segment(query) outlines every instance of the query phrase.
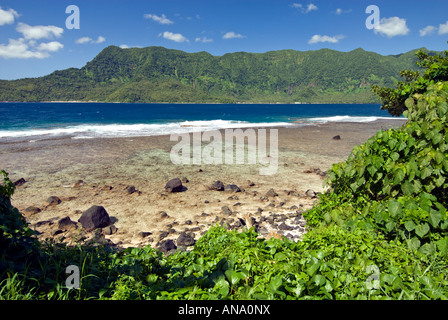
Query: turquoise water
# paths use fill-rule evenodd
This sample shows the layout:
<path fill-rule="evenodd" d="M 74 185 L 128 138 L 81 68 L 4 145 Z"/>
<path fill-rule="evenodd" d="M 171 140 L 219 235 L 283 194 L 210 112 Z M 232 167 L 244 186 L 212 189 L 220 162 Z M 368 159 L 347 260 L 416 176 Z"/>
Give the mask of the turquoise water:
<path fill-rule="evenodd" d="M 393 119 L 386 111 L 380 110 L 380 105 L 366 104 L 312 104 L 308 105 L 304 104 L 138 104 L 116 103 L 0 103 L 0 140 L 9 138 L 22 137 L 70 135 L 75 138 L 111 137 L 124 136 L 142 136 L 189 132 L 200 130 L 212 130 L 224 128 L 240 128 L 258 126 L 290 126 L 295 121 L 303 121 L 302 125 L 329 122 L 366 122 L 381 119 Z"/>

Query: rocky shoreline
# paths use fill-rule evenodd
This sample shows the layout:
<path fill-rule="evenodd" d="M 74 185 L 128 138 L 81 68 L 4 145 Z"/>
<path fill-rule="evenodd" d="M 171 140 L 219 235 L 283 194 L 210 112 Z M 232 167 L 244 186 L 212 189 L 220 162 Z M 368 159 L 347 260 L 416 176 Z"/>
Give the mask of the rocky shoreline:
<path fill-rule="evenodd" d="M 84 140 L 65 138 L 46 139 L 32 142 L 0 142 L 0 153 L 2 169 L 8 172 L 11 180 L 18 182 L 12 203 L 39 234 L 38 238 L 71 244 L 110 245 L 118 248 L 151 246 L 166 252 L 175 249 L 187 250 L 212 226 L 218 224 L 230 230 L 240 231 L 252 227 L 262 238 L 286 237 L 298 242 L 308 229 L 302 214 L 312 207 L 318 193 L 325 190 L 322 184 L 327 170 L 334 164 L 346 160 L 354 146 L 364 142 L 380 129 L 401 126 L 404 122 L 387 120 L 370 123 L 339 123 L 283 128 L 278 128 L 279 147 L 278 168 L 276 174 L 263 176 L 259 174 L 260 165 L 205 164 L 201 165 L 176 165 L 170 159 L 170 151 L 176 142 L 171 142 L 169 136 L 88 139 Z M 80 219 L 93 206 L 103 206 L 109 217 L 108 224 L 93 228 L 84 227 Z"/>
<path fill-rule="evenodd" d="M 318 193 L 310 189 L 303 192 L 295 190 L 283 190 L 278 193 L 272 188 L 264 194 L 259 192 L 255 183 L 249 180 L 244 187 L 240 187 L 235 184 L 225 184 L 220 181 L 215 181 L 208 186 L 200 185 L 201 192 L 219 193 L 235 204 L 230 207 L 224 204 L 217 214 L 202 212 L 193 219 L 181 221 L 172 217 L 165 211 L 159 211 L 155 219 L 165 222 L 161 230 L 139 231 L 136 236 L 141 240 L 137 247 L 149 245 L 167 254 L 180 250 L 189 250 L 202 235 L 213 225 L 219 225 L 228 230 L 235 230 L 240 232 L 252 228 L 261 237 L 268 239 L 272 237 L 280 239 L 287 238 L 295 242 L 299 241 L 307 230 L 305 220 L 302 215 L 305 210 L 311 206 Z M 85 211 L 75 210 L 72 215 L 61 218 L 53 218 L 30 223 L 31 228 L 35 230 L 40 240 L 53 241 L 70 245 L 78 244 L 92 246 L 127 247 L 122 241 L 114 242 L 113 236 L 121 231 L 114 223 L 119 220 L 108 215 L 106 208 L 95 205 Z M 50 196 L 41 208 L 33 206 L 28 207 L 22 212 L 26 219 L 30 221 L 46 210 L 56 209 L 63 202 L 74 200 L 74 197 L 64 197 Z M 170 180 L 165 187 L 165 191 L 160 193 L 159 197 L 169 197 L 170 193 L 189 192 L 185 186 L 190 181 L 184 177 Z M 250 197 L 259 202 L 259 206 L 255 212 L 245 212 L 238 209 L 242 204 L 239 199 Z M 134 186 L 126 186 L 123 191 L 128 195 L 143 196 L 141 191 L 137 190 Z M 93 186 L 88 186 L 82 181 L 77 181 L 71 186 L 65 186 L 77 189 L 86 188 L 97 188 Z M 322 177 L 326 176 L 318 167 L 310 170 L 305 170 L 305 173 L 316 173 Z M 114 186 L 100 187 L 99 192 L 113 191 Z M 16 182 L 18 189 L 27 182 L 23 178 Z M 296 202 L 298 205 L 289 205 Z"/>

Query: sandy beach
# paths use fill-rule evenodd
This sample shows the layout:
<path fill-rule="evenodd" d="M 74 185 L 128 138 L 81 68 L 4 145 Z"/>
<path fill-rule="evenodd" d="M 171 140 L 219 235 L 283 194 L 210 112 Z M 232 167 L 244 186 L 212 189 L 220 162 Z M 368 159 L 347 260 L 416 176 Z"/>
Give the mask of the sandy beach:
<path fill-rule="evenodd" d="M 405 121 L 396 119 L 362 123 L 331 123 L 308 126 L 299 126 L 278 128 L 278 170 L 274 175 L 259 175 L 260 164 L 185 165 L 172 163 L 169 153 L 175 143 L 167 136 L 89 139 L 51 138 L 34 141 L 0 141 L 0 169 L 7 171 L 13 182 L 22 178 L 27 182 L 17 187 L 12 202 L 23 214 L 42 239 L 50 238 L 70 243 L 91 237 L 93 233 L 84 233 L 78 220 L 83 212 L 94 205 L 103 206 L 110 216 L 115 229 L 102 232 L 101 237 L 120 247 L 152 245 L 156 248 L 162 239 L 177 239 L 182 232 L 189 232 L 197 240 L 211 225 L 221 222 L 231 224 L 241 219 L 250 225 L 250 221 L 263 221 L 272 216 L 283 214 L 301 218 L 299 213 L 310 208 L 315 200 L 306 190 L 322 193 L 324 174 L 333 164 L 346 160 L 354 146 L 364 142 L 382 128 L 387 129 L 401 126 Z M 171 178 L 179 178 L 183 180 L 184 191 L 176 193 L 165 192 L 164 186 Z M 213 182 L 218 180 L 224 183 L 238 185 L 240 192 L 215 191 L 208 188 Z M 69 228 L 60 228 L 57 221 L 68 216 L 75 224 Z M 51 197 L 57 197 L 60 201 L 52 204 L 47 201 Z M 265 195 L 272 188 L 276 194 Z M 301 233 L 306 232 L 306 226 L 302 225 Z M 230 209 L 230 214 L 223 207 Z M 340 135 L 340 139 L 332 138 Z"/>

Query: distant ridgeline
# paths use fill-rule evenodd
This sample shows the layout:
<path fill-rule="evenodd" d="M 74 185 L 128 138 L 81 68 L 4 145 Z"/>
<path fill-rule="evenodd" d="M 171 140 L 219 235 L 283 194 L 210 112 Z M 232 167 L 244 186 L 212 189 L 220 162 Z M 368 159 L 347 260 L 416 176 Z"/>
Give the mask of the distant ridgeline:
<path fill-rule="evenodd" d="M 373 85 L 392 87 L 394 82 L 400 80 L 399 71 L 406 69 L 417 70 L 415 50 L 403 54 L 385 56 L 359 49 L 349 52 L 342 52 L 326 49 L 302 52 L 291 50 L 274 51 L 263 53 L 253 53 L 239 52 L 215 56 L 205 52 L 191 53 L 159 47 L 121 49 L 115 46 L 108 46 L 90 62 L 80 69 L 72 68 L 54 72 L 48 76 L 8 81 L 4 80 L 0 81 L 0 101 L 87 101 L 118 102 L 149 102 L 234 103 L 238 102 L 271 103 L 277 102 L 286 103 L 302 102 L 307 103 L 380 103 L 369 88 Z"/>

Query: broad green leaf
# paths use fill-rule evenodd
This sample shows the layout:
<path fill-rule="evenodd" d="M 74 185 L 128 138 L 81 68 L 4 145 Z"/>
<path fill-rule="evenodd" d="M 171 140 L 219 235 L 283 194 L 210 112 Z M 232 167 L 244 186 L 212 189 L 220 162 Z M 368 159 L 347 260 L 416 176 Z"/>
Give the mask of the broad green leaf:
<path fill-rule="evenodd" d="M 230 282 L 232 285 L 236 285 L 241 279 L 240 275 L 236 271 L 232 270 L 227 270 L 226 269 L 225 274 L 227 278 Z"/>
<path fill-rule="evenodd" d="M 313 276 L 319 268 L 320 266 L 320 262 L 316 262 L 314 263 L 307 268 L 307 271 L 306 271 L 309 276 Z"/>
<path fill-rule="evenodd" d="M 278 275 L 271 279 L 271 280 L 269 284 L 269 288 L 273 291 L 275 292 L 276 291 L 281 287 L 282 283 L 282 276 Z"/>
<path fill-rule="evenodd" d="M 394 181 L 393 179 L 394 184 L 399 184 L 405 177 L 405 173 L 402 168 L 398 168 L 394 173 Z"/>
<path fill-rule="evenodd" d="M 416 250 L 420 247 L 421 243 L 419 239 L 415 237 L 412 238 L 407 240 L 406 240 L 408 247 L 408 248 L 412 250 Z"/>
<path fill-rule="evenodd" d="M 394 221 L 389 221 L 386 225 L 386 230 L 389 232 L 393 230 L 395 228 L 396 224 Z"/>
<path fill-rule="evenodd" d="M 426 223 L 422 223 L 424 224 L 420 224 L 415 227 L 415 231 L 417 235 L 421 238 L 422 238 L 429 232 L 430 228 L 428 224 Z"/>
<path fill-rule="evenodd" d="M 424 179 L 430 176 L 431 176 L 431 175 L 433 171 L 431 167 L 425 167 L 421 172 L 421 179 Z"/>
<path fill-rule="evenodd" d="M 390 199 L 388 203 L 388 207 L 390 214 L 394 217 L 401 217 L 402 211 L 402 204 L 398 201 L 394 199 Z"/>
<path fill-rule="evenodd" d="M 406 230 L 410 232 L 410 231 L 414 230 L 416 225 L 415 224 L 412 220 L 409 220 L 405 222 L 404 225 L 406 229 Z"/>
<path fill-rule="evenodd" d="M 325 285 L 326 281 L 326 279 L 323 275 L 317 274 L 310 280 L 317 286 L 321 286 Z"/>
<path fill-rule="evenodd" d="M 429 214 L 429 218 L 428 220 L 431 225 L 435 228 L 437 228 L 439 223 L 441 220 L 441 215 L 438 211 L 431 209 Z"/>
<path fill-rule="evenodd" d="M 440 252 L 444 255 L 447 253 L 448 245 L 448 238 L 444 238 L 439 240 L 436 242 L 438 248 Z"/>
<path fill-rule="evenodd" d="M 400 157 L 398 153 L 397 152 L 393 152 L 390 157 L 391 157 L 392 160 L 397 161 Z"/>
<path fill-rule="evenodd" d="M 412 184 L 407 180 L 401 185 L 401 189 L 404 195 L 412 195 L 414 191 L 414 188 Z"/>

